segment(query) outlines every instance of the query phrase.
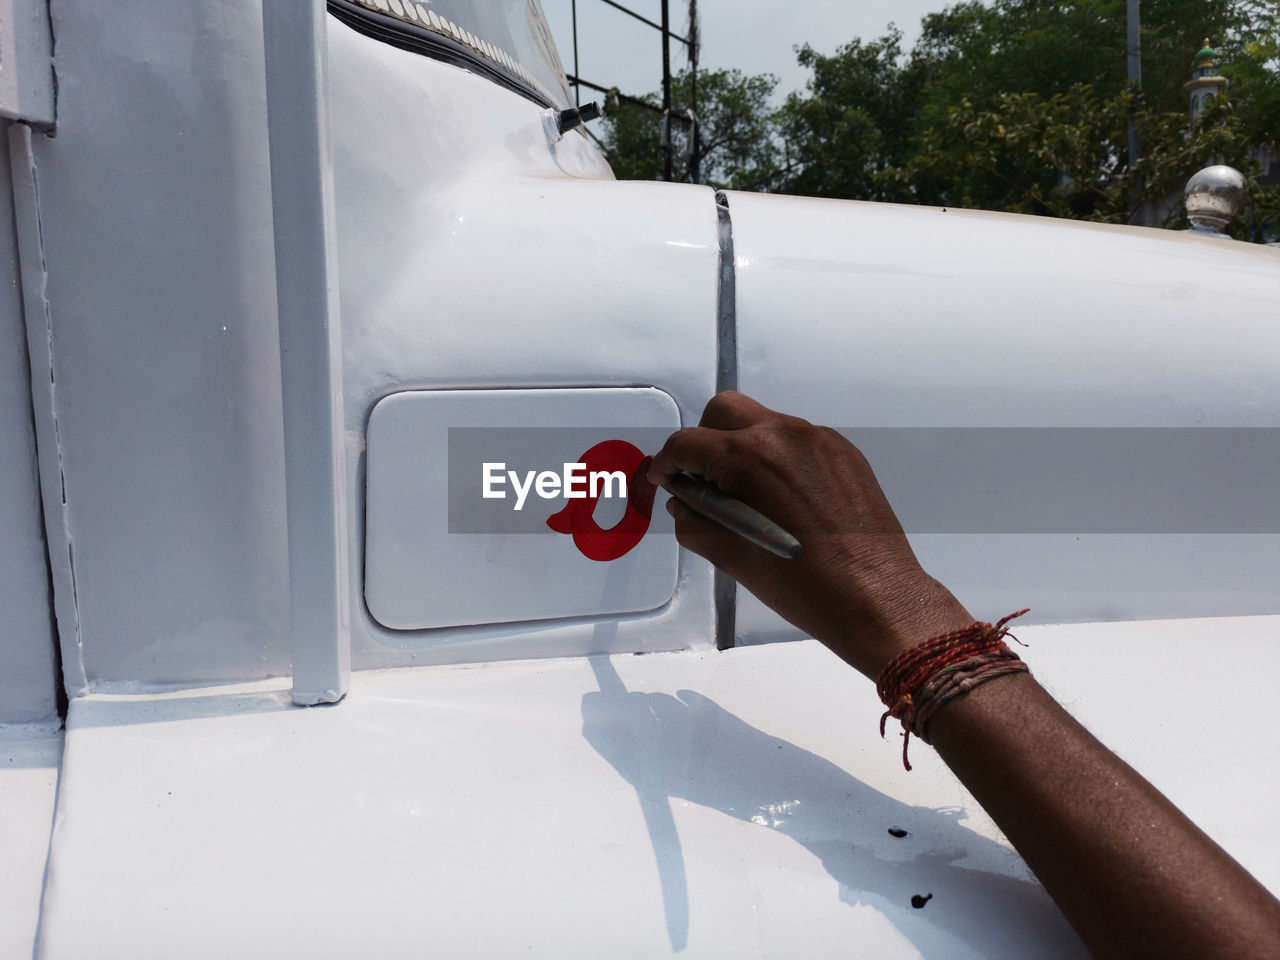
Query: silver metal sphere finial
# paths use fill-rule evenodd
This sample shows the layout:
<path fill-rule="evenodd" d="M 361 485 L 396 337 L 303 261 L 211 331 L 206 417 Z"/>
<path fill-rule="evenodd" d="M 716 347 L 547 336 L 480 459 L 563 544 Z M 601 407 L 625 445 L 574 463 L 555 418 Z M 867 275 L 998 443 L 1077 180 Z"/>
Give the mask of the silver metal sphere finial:
<path fill-rule="evenodd" d="M 1218 234 L 1242 208 L 1247 198 L 1247 188 L 1244 176 L 1232 167 L 1225 165 L 1213 165 L 1200 170 L 1188 180 L 1184 192 L 1187 215 L 1192 224 L 1191 230 L 1203 233 Z"/>

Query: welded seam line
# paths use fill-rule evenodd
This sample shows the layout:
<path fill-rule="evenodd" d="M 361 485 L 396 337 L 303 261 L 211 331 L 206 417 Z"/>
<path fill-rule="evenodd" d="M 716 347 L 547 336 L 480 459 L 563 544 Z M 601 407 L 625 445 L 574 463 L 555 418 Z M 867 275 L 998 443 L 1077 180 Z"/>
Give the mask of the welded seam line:
<path fill-rule="evenodd" d="M 724 191 L 717 191 L 715 199 L 718 224 L 719 246 L 717 323 L 717 363 L 715 389 L 717 393 L 727 390 L 736 390 L 738 386 L 738 359 L 736 317 L 736 284 L 732 230 L 728 199 Z M 720 569 L 714 571 L 713 598 L 715 617 L 715 638 L 717 650 L 725 650 L 735 645 L 737 583 Z"/>
<path fill-rule="evenodd" d="M 67 550 L 65 565 L 54 560 L 56 553 L 50 538 L 48 553 L 55 578 L 54 601 L 56 623 L 63 657 L 63 681 L 69 699 L 88 693 L 68 509 L 64 460 L 57 412 L 51 310 L 47 295 L 48 277 L 40 205 L 38 179 L 30 127 L 16 123 L 10 128 L 9 143 L 23 300 L 31 372 L 33 415 L 36 422 L 36 442 L 46 535 L 58 531 Z M 53 452 L 51 464 L 47 453 Z"/>

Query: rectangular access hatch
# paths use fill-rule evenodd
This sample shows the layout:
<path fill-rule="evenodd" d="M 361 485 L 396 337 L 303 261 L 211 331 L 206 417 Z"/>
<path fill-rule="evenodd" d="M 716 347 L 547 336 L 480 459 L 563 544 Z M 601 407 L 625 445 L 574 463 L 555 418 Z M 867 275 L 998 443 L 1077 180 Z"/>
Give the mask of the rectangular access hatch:
<path fill-rule="evenodd" d="M 678 574 L 678 549 L 661 493 L 646 503 L 647 485 L 630 482 L 642 455 L 652 455 L 680 424 L 678 407 L 669 395 L 655 388 L 579 388 L 555 389 L 406 391 L 384 397 L 372 411 L 368 428 L 365 581 L 365 599 L 372 617 L 387 628 L 403 630 L 563 618 L 623 615 L 656 609 L 672 598 Z M 599 503 L 591 510 L 591 473 Z M 573 499 L 564 496 L 566 472 Z"/>

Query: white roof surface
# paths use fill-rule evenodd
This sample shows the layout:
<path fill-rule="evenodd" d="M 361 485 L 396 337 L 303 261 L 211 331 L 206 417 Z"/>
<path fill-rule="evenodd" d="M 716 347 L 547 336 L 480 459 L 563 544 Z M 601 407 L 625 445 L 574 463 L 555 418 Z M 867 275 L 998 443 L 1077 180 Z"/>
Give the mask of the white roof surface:
<path fill-rule="evenodd" d="M 1024 865 L 928 747 L 913 744 L 913 773 L 902 770 L 897 740 L 879 740 L 879 708 L 871 685 L 812 640 L 734 650 L 517 662 L 357 673 L 346 701 L 330 707 L 293 708 L 283 681 L 152 695 L 94 695 L 72 702 L 41 932 L 43 958 L 328 956 L 893 957 L 1077 957 L 1085 952 Z M 1280 617 L 1026 627 L 1019 631 L 1034 671 L 1084 722 L 1143 772 L 1273 890 L 1280 889 L 1280 830 L 1271 814 L 1278 772 L 1274 755 L 1257 747 L 1280 709 L 1265 693 L 1242 696 L 1237 677 L 1274 668 Z M 924 908 L 912 908 L 911 896 L 931 894 Z"/>

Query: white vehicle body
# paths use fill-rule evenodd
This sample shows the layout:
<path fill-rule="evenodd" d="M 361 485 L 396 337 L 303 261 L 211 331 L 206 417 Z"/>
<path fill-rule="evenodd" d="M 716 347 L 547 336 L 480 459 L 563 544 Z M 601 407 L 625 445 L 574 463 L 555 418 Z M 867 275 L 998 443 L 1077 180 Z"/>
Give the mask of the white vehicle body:
<path fill-rule="evenodd" d="M 344 20 L 312 2 L 8 1 L 0 19 L 24 57 L 0 61 L 8 149 L 0 152 L 0 270 L 0 750 L 0 957 L 488 956 L 1076 957 L 1084 950 L 994 825 L 924 748 L 911 775 L 875 733 L 879 710 L 870 686 L 656 530 L 623 559 L 597 564 L 558 536 L 457 535 L 409 504 L 421 487 L 441 510 L 449 427 L 661 428 L 694 424 L 716 390 L 733 386 L 778 409 L 858 432 L 926 567 L 984 620 L 1029 605 L 1026 659 L 1049 688 L 1271 888 L 1280 890 L 1280 829 L 1269 812 L 1278 769 L 1257 735 L 1280 720 L 1264 679 L 1280 665 L 1280 542 L 1273 467 L 1280 420 L 1280 251 L 1168 232 L 959 211 L 715 192 L 700 186 L 619 181 L 580 131 L 549 137 L 545 118 L 563 89 L 493 42 L 472 36 L 509 81 L 377 38 L 431 12 L 396 0 L 348 5 Z M 1237 446 L 1180 468 L 1185 498 L 1147 517 L 1140 487 L 1083 471 L 1046 499 L 1046 430 L 1139 439 L 1198 429 Z M 939 453 L 980 434 L 999 458 L 927 473 Z M 377 422 L 396 403 L 409 405 L 401 434 Z"/>

